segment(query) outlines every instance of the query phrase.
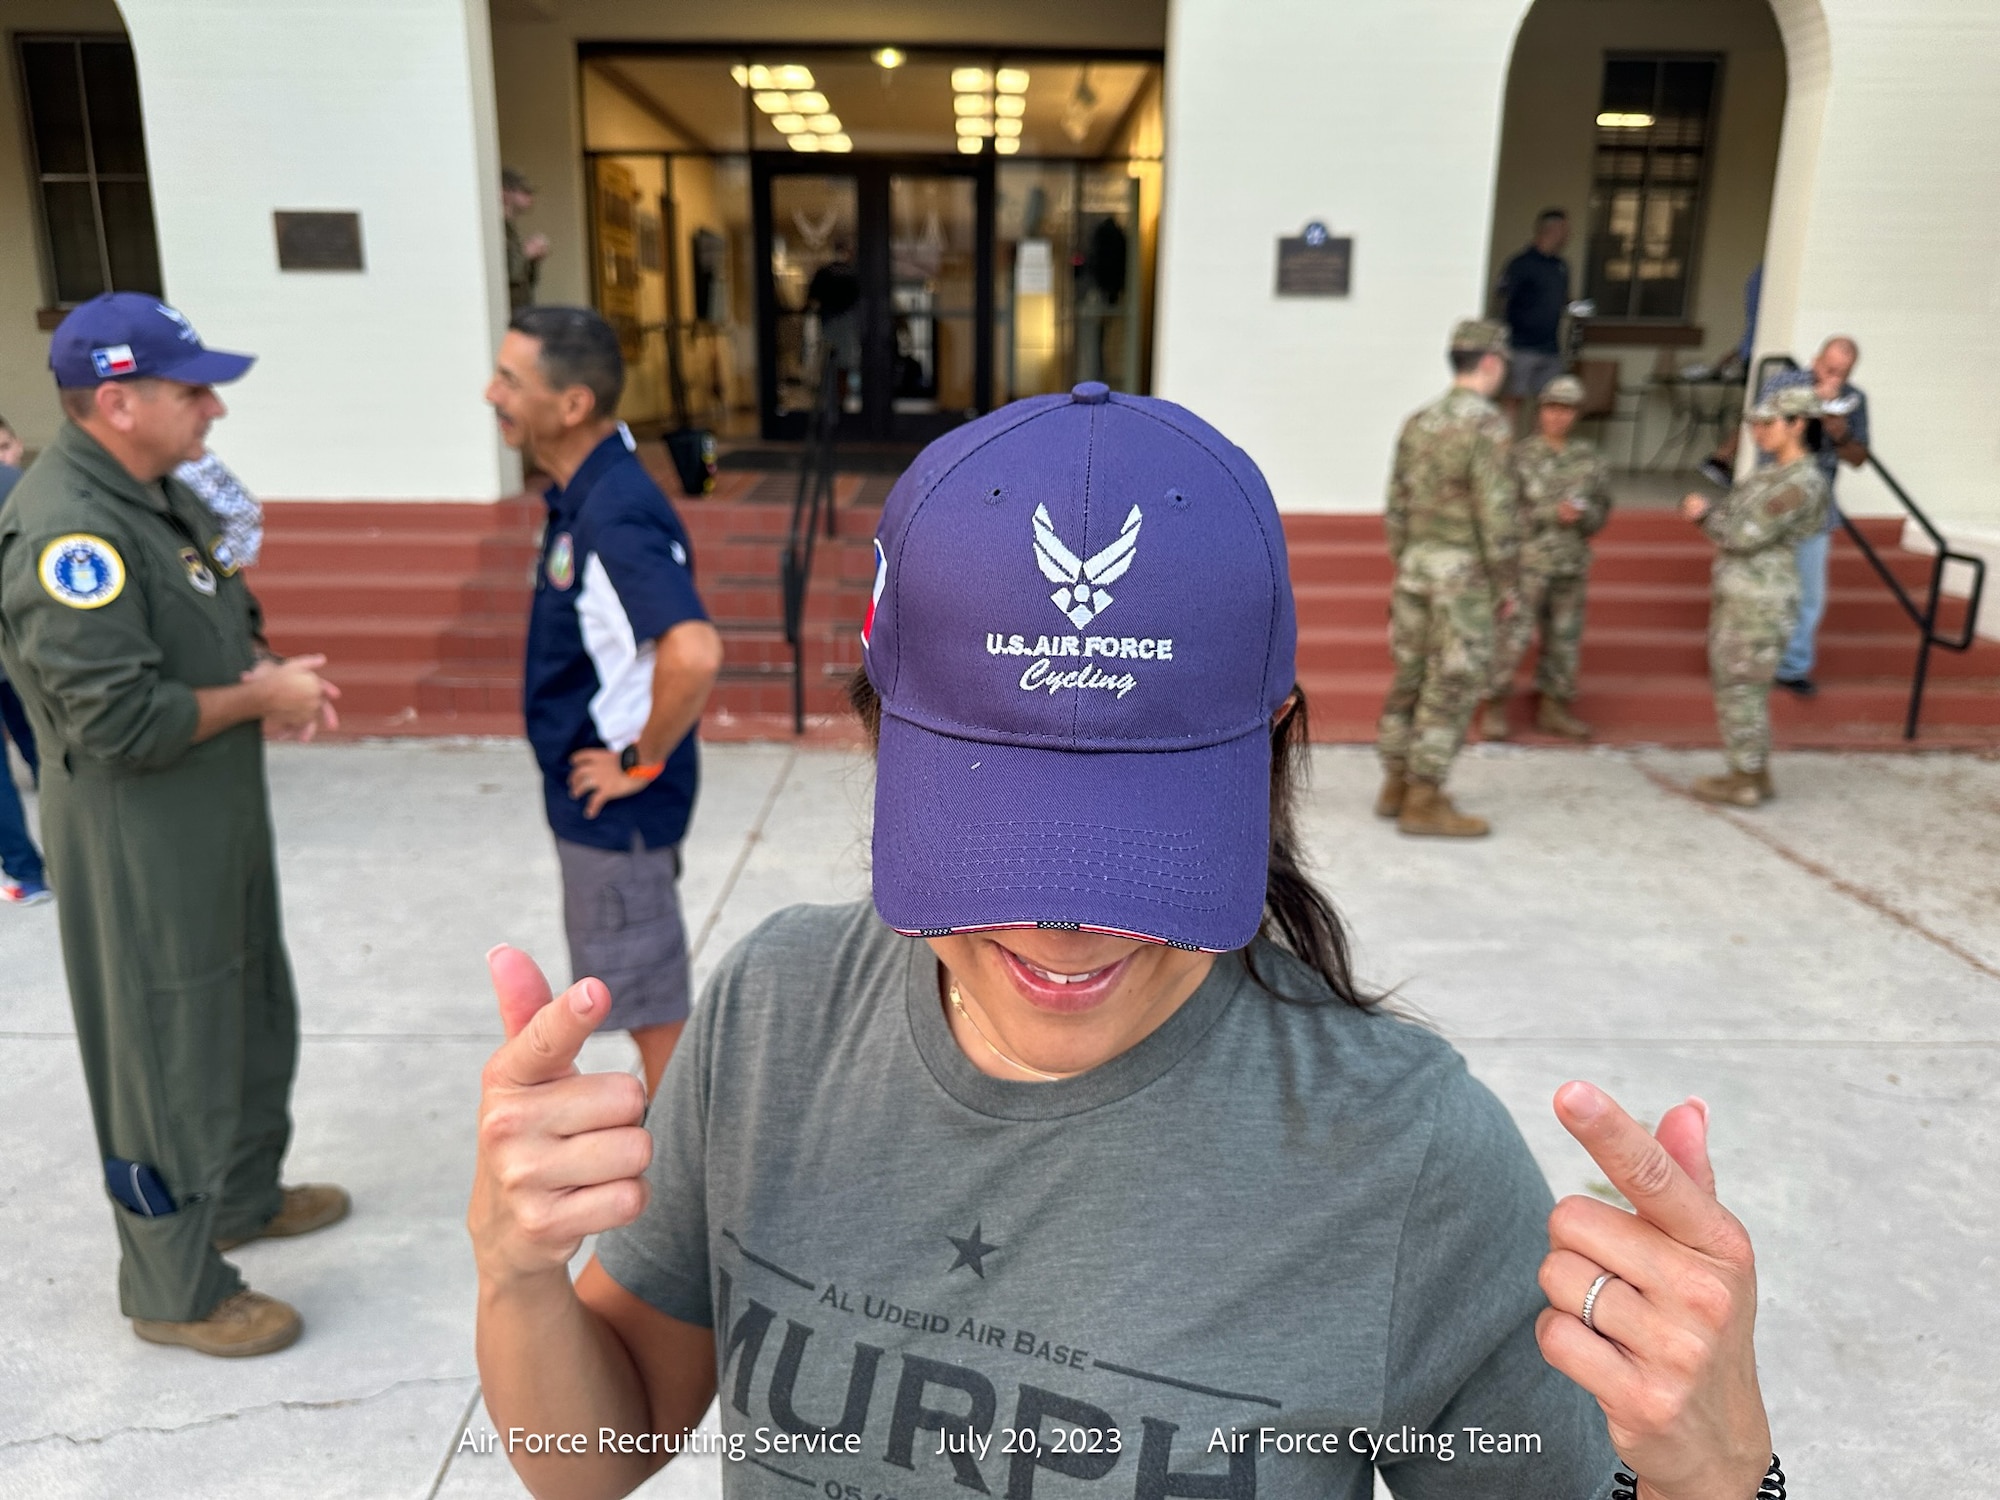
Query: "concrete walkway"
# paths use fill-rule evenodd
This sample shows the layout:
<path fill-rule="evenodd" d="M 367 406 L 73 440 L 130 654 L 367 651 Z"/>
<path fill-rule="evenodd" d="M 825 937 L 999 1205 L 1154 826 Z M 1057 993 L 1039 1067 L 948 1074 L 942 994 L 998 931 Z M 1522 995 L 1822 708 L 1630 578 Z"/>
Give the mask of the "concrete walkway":
<path fill-rule="evenodd" d="M 2000 1117 L 2000 759 L 1789 755 L 1776 768 L 1783 800 L 1755 814 L 1715 813 L 1674 791 L 1713 755 L 1499 751 L 1470 753 L 1454 784 L 1465 807 L 1495 817 L 1500 835 L 1472 846 L 1406 841 L 1367 814 L 1375 768 L 1363 751 L 1321 750 L 1307 831 L 1322 873 L 1357 930 L 1361 969 L 1450 1034 L 1519 1118 L 1559 1194 L 1602 1185 L 1547 1111 L 1548 1095 L 1567 1077 L 1588 1075 L 1649 1116 L 1693 1091 L 1713 1105 L 1718 1177 L 1761 1249 L 1761 1359 L 1779 1447 L 1800 1496 L 2000 1493 L 2000 1202 L 1991 1171 Z M 487 1426 L 472 1362 L 473 1279 L 463 1220 L 478 1072 L 498 1033 L 479 955 L 506 939 L 565 976 L 555 866 L 528 757 L 518 745 L 416 743 L 276 749 L 271 757 L 290 938 L 306 1021 L 289 1176 L 343 1181 L 358 1201 L 352 1221 L 320 1236 L 237 1251 L 250 1282 L 301 1307 L 307 1336 L 285 1354 L 235 1364 L 138 1343 L 115 1310 L 114 1244 L 96 1164 L 50 910 L 0 910 L 0 1088 L 10 1148 L 0 1160 L 0 1497 L 453 1497 L 521 1495 L 503 1457 L 470 1451 Z M 869 767 L 837 753 L 753 744 L 714 749 L 683 886 L 701 973 L 773 907 L 864 893 Z M 718 1480 L 713 1462 L 668 1470 L 646 1494 L 709 1497 Z M 594 1040 L 586 1065 L 629 1066 L 628 1043 Z"/>

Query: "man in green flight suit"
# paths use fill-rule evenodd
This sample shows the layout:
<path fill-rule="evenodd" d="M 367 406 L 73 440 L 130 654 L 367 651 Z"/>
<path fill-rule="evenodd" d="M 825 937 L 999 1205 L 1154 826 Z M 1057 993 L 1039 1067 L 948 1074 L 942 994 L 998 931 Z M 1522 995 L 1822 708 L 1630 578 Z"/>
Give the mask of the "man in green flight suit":
<path fill-rule="evenodd" d="M 1455 382 L 1445 394 L 1407 419 L 1399 437 L 1385 514 L 1389 550 L 1397 571 L 1391 603 L 1390 641 L 1396 672 L 1379 725 L 1378 752 L 1386 776 L 1374 810 L 1407 834 L 1467 837 L 1487 834 L 1487 821 L 1459 813 L 1441 787 L 1488 686 L 1496 622 L 1510 619 L 1517 605 L 1519 541 L 1515 481 L 1509 464 L 1509 428 L 1492 401 L 1508 371 L 1507 331 L 1496 323 L 1466 319 L 1455 328 L 1448 351 Z"/>
<path fill-rule="evenodd" d="M 1587 393 L 1578 377 L 1563 374 L 1550 381 L 1539 394 L 1537 432 L 1513 447 L 1523 531 L 1520 608 L 1497 628 L 1490 696 L 1481 719 L 1481 736 L 1490 742 L 1508 738 L 1507 708 L 1516 669 L 1530 640 L 1539 632 L 1537 728 L 1568 739 L 1586 740 L 1591 729 L 1569 711 L 1576 689 L 1590 552 L 1589 539 L 1605 525 L 1611 505 L 1609 469 L 1594 445 L 1572 434 Z"/>
<path fill-rule="evenodd" d="M 278 1170 L 290 1136 L 289 1096 L 297 1058 L 297 1013 L 280 922 L 262 744 L 263 730 L 303 738 L 334 722 L 335 689 L 316 674 L 323 658 L 275 659 L 263 645 L 260 613 L 210 512 L 170 472 L 203 451 L 209 424 L 225 410 L 213 386 L 242 376 L 252 359 L 204 348 L 183 316 L 151 296 L 113 292 L 81 305 L 54 332 L 50 357 L 67 422 L 0 511 L 0 660 L 24 702 L 42 750 L 41 817 L 84 1073 L 121 1249 L 119 1303 L 140 1337 L 216 1355 L 257 1355 L 290 1345 L 302 1325 L 290 1305 L 250 1290 L 220 1252 L 250 1239 L 304 1233 L 345 1216 L 348 1195 L 330 1184 L 282 1188 Z"/>

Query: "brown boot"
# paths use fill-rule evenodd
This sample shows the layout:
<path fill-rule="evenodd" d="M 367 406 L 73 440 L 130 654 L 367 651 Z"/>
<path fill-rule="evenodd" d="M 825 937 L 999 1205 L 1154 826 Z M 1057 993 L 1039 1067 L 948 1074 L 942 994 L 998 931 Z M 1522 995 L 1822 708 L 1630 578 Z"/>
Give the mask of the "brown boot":
<path fill-rule="evenodd" d="M 1480 717 L 1479 728 L 1481 738 L 1488 742 L 1502 742 L 1508 739 L 1511 732 L 1508 720 L 1508 700 L 1504 696 L 1491 699 L 1486 702 Z"/>
<path fill-rule="evenodd" d="M 1460 813 L 1437 783 L 1412 778 L 1408 782 L 1402 809 L 1397 825 L 1400 832 L 1409 835 L 1456 837 L 1479 837 L 1488 834 L 1490 826 L 1486 820 Z"/>
<path fill-rule="evenodd" d="M 1560 737 L 1578 741 L 1588 740 L 1592 734 L 1590 725 L 1571 714 L 1567 701 L 1545 695 L 1539 699 L 1536 726 L 1543 731 Z"/>
<path fill-rule="evenodd" d="M 132 1318 L 135 1335 L 155 1344 L 183 1346 L 208 1355 L 227 1358 L 261 1355 L 286 1348 L 299 1338 L 303 1323 L 295 1309 L 284 1302 L 246 1288 L 224 1299 L 203 1319 L 181 1322 Z"/>
<path fill-rule="evenodd" d="M 1698 778 L 1691 787 L 1692 794 L 1698 799 L 1712 803 L 1753 808 L 1776 796 L 1766 769 L 1755 773 L 1729 772 L 1724 775 Z"/>
<path fill-rule="evenodd" d="M 351 1198 L 343 1188 L 329 1184 L 307 1184 L 283 1189 L 283 1203 L 278 1213 L 255 1232 L 247 1235 L 215 1239 L 215 1249 L 225 1252 L 254 1239 L 298 1236 L 328 1226 L 345 1218 L 351 1209 Z"/>
<path fill-rule="evenodd" d="M 1398 817 L 1404 804 L 1405 794 L 1405 762 L 1399 760 L 1383 762 L 1384 780 L 1374 807 L 1375 815 L 1381 818 L 1392 819 Z"/>

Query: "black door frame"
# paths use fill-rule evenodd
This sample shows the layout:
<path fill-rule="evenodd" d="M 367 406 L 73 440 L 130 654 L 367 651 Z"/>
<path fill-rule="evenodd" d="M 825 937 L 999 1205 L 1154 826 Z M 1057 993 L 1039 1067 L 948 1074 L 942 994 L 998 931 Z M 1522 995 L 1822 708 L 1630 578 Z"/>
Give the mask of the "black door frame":
<path fill-rule="evenodd" d="M 956 177 L 972 180 L 975 200 L 974 325 L 974 408 L 978 412 L 990 411 L 993 399 L 995 159 L 990 155 L 827 155 L 783 152 L 757 152 L 752 154 L 752 205 L 757 263 L 759 427 L 765 440 L 794 440 L 805 435 L 806 413 L 777 413 L 777 302 L 770 268 L 773 233 L 772 184 L 780 176 L 848 176 L 856 182 L 856 269 L 862 284 L 863 340 L 863 411 L 842 417 L 842 438 L 875 441 L 928 440 L 964 419 L 958 412 L 899 416 L 893 411 L 894 344 L 890 289 L 890 178 L 896 175 Z"/>

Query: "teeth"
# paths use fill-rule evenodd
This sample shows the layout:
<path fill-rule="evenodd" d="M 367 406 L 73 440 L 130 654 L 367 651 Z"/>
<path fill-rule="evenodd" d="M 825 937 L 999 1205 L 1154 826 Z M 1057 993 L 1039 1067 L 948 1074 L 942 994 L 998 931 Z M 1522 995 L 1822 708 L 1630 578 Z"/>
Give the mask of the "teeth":
<path fill-rule="evenodd" d="M 1093 979 L 1105 972 L 1105 968 L 1074 974 L 1066 974 L 1048 970 L 1022 960 L 1023 966 L 1039 977 L 1059 985 L 1074 985 L 1083 983 Z"/>

